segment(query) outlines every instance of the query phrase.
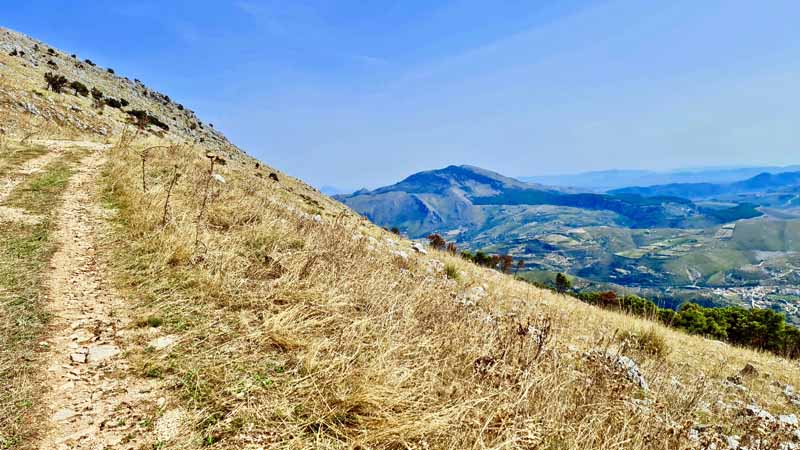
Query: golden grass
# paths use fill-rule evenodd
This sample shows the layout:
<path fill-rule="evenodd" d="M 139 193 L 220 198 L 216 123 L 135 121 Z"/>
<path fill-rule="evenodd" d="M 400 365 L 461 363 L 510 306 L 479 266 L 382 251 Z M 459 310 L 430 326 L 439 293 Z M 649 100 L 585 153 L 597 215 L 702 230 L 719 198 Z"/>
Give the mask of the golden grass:
<path fill-rule="evenodd" d="M 92 108 L 91 99 L 46 91 L 42 76 L 47 69 L 0 53 L 0 156 L 21 145 L 13 165 L 35 155 L 27 144 L 36 138 L 109 139 L 120 143 L 111 153 L 105 174 L 106 204 L 117 210 L 112 238 L 103 248 L 112 256 L 112 277 L 138 318 L 127 332 L 136 375 L 160 378 L 173 396 L 166 404 L 186 412 L 188 427 L 174 443 L 153 442 L 154 448 L 376 448 L 463 449 L 468 448 L 595 449 L 698 448 L 734 433 L 753 449 L 753 439 L 765 438 L 760 448 L 775 448 L 782 435 L 741 414 L 752 402 L 779 414 L 793 411 L 776 384 L 800 385 L 796 362 L 687 335 L 642 319 L 600 309 L 539 289 L 445 253 L 415 254 L 407 242 L 380 229 L 306 185 L 277 171 L 280 182 L 269 180 L 270 169 L 242 156 L 215 170 L 226 182 L 210 179 L 204 150 L 176 146 L 175 142 L 198 141 L 202 135 L 181 129 L 194 120 L 147 96 L 137 96 L 128 83 L 99 71 L 79 71 L 57 58 L 66 75 L 167 118 L 180 115 L 166 141 L 151 139 L 131 145 L 134 135 L 120 136 L 128 118 L 120 110 Z M 37 229 L 3 225 L 0 235 L 0 345 L 0 448 L 16 446 L 36 429 L 37 361 L 31 350 L 43 330 L 40 279 L 51 251 L 48 216 Z M 12 202 L 46 216 L 54 209 L 57 189 L 43 197 L 31 191 L 15 193 Z M 650 387 L 645 393 L 611 362 L 621 353 L 636 360 Z M 748 363 L 757 367 L 760 375 L 744 379 L 745 391 L 725 381 Z M 157 352 L 147 344 L 154 335 L 175 335 L 177 343 Z M 141 179 L 141 150 L 157 144 L 145 160 L 145 193 Z M 691 427 L 709 424 L 696 443 L 687 438 Z"/>
<path fill-rule="evenodd" d="M 641 319 L 606 311 L 539 289 L 448 254 L 414 255 L 406 242 L 369 224 L 348 210 L 287 176 L 275 183 L 264 175 L 270 171 L 245 158 L 214 169 L 226 182 L 209 181 L 209 160 L 196 150 L 175 146 L 153 153 L 146 166 L 147 194 L 142 190 L 139 148 L 115 147 L 105 177 L 107 201 L 118 209 L 113 265 L 118 284 L 144 323 L 152 316 L 162 321 L 160 332 L 178 336 L 177 344 L 159 352 L 146 347 L 149 331 L 133 331 L 142 351 L 131 355 L 141 376 L 161 377 L 190 416 L 189 431 L 170 448 L 265 446 L 271 448 L 627 448 L 690 448 L 689 429 L 696 424 L 713 424 L 715 434 L 744 434 L 756 438 L 760 433 L 740 411 L 752 401 L 776 413 L 791 410 L 773 381 L 798 385 L 800 379 L 794 362 L 684 334 Z M 650 385 L 644 392 L 611 363 L 616 354 L 630 351 Z M 747 392 L 727 387 L 725 378 L 737 372 L 748 362 L 753 362 L 763 375 L 746 381 Z M 620 333 L 646 337 L 659 351 L 632 351 L 615 338 Z M 171 193 L 166 225 L 162 226 L 163 206 L 174 169 L 182 175 Z M 465 305 L 472 292 L 486 291 L 476 307 Z M 406 259 L 391 250 L 402 246 L 412 254 Z"/>

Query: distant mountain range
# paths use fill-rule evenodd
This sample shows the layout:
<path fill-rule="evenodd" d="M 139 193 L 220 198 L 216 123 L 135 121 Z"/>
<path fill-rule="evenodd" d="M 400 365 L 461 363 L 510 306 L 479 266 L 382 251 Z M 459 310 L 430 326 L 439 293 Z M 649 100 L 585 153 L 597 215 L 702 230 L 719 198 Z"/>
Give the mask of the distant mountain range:
<path fill-rule="evenodd" d="M 678 169 L 670 171 L 622 170 L 595 171 L 576 174 L 529 176 L 518 177 L 523 181 L 558 186 L 568 186 L 584 190 L 600 192 L 632 186 L 646 186 L 681 183 L 729 183 L 750 178 L 762 173 L 774 173 L 796 171 L 800 171 L 799 165 L 781 167 L 777 166 L 746 167 L 736 168 L 716 168 Z"/>
<path fill-rule="evenodd" d="M 672 174 L 673 179 L 691 179 L 702 174 L 715 182 L 672 183 L 640 187 L 625 187 L 598 193 L 525 182 L 472 166 L 453 166 L 417 173 L 394 185 L 335 197 L 381 226 L 396 227 L 412 238 L 422 238 L 431 233 L 439 233 L 462 249 L 497 254 L 508 254 L 525 261 L 525 277 L 538 281 L 550 279 L 558 272 L 565 272 L 597 287 L 620 286 L 656 299 L 663 305 L 676 306 L 686 300 L 712 305 L 738 304 L 750 307 L 756 294 L 762 306 L 785 312 L 793 323 L 800 323 L 800 310 L 784 301 L 800 287 L 800 188 L 800 171 L 761 172 L 757 168 L 727 169 Z M 616 182 L 645 176 L 645 172 L 616 171 L 590 175 L 590 184 Z M 552 178 L 535 178 L 546 183 L 558 182 Z M 647 176 L 648 183 L 660 178 Z"/>
<path fill-rule="evenodd" d="M 700 207 L 690 200 L 668 196 L 646 197 L 635 195 L 615 195 L 588 193 L 575 193 L 569 190 L 524 182 L 473 166 L 451 166 L 441 169 L 417 173 L 396 184 L 371 191 L 362 190 L 349 195 L 340 195 L 335 197 L 379 225 L 397 227 L 415 238 L 431 232 L 478 232 L 493 224 L 502 223 L 511 206 L 514 213 L 539 206 L 552 206 L 606 213 L 608 221 L 617 225 L 635 228 L 652 227 L 695 227 L 706 226 L 744 217 L 754 217 L 761 214 L 750 208 L 708 209 Z"/>
<path fill-rule="evenodd" d="M 634 194 L 644 196 L 675 196 L 693 199 L 717 198 L 735 194 L 781 192 L 796 192 L 800 186 L 800 171 L 795 172 L 786 172 L 774 174 L 765 172 L 744 180 L 728 183 L 677 183 L 640 187 L 628 187 L 609 191 L 610 194 Z"/>

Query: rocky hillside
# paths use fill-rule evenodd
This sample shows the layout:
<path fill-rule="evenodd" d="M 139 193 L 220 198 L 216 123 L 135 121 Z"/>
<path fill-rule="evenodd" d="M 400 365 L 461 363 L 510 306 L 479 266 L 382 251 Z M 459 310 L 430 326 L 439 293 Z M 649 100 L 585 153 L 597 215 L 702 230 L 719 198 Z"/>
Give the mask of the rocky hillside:
<path fill-rule="evenodd" d="M 797 362 L 680 333 L 646 320 L 597 308 L 477 266 L 454 255 L 425 248 L 387 232 L 301 182 L 242 155 L 213 130 L 192 126 L 194 115 L 163 97 L 85 63 L 83 69 L 61 50 L 53 61 L 62 75 L 129 104 L 118 108 L 66 91 L 47 90 L 44 78 L 51 55 L 47 45 L 5 32 L 9 52 L 0 55 L 0 116 L 5 130 L 0 153 L 0 449 L 281 448 L 420 448 L 547 448 L 584 449 L 793 448 L 800 443 L 798 419 L 800 377 Z M 169 128 L 131 121 L 131 107 L 148 112 Z"/>
<path fill-rule="evenodd" d="M 86 56 L 72 54 L 8 29 L 0 27 L 0 51 L 4 56 L 0 67 L 3 89 L 0 93 L 0 105 L 4 120 L 2 126 L 5 132 L 20 133 L 46 133 L 48 129 L 71 132 L 76 135 L 87 134 L 109 137 L 118 133 L 126 126 L 133 127 L 136 118 L 130 112 L 143 110 L 151 119 L 145 130 L 170 140 L 200 144 L 209 147 L 235 149 L 221 133 L 208 124 L 203 123 L 190 108 L 172 100 L 169 96 L 150 89 L 138 80 L 116 75 L 112 68 L 100 68 Z M 46 95 L 48 85 L 43 77 L 47 73 L 60 75 L 67 79 L 62 91 L 69 95 L 58 96 Z M 101 92 L 100 108 L 96 107 L 92 89 Z M 74 88 L 76 82 L 85 87 L 86 91 Z"/>

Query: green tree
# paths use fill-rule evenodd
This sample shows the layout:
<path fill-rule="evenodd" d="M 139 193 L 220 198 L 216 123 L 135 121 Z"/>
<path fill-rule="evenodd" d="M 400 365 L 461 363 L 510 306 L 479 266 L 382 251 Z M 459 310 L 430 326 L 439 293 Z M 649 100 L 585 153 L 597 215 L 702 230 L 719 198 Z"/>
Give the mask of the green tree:
<path fill-rule="evenodd" d="M 556 291 L 560 293 L 564 293 L 568 291 L 571 287 L 571 283 L 569 279 L 562 273 L 558 273 L 555 278 Z"/>
<path fill-rule="evenodd" d="M 44 77 L 49 89 L 57 93 L 61 93 L 63 88 L 68 84 L 67 78 L 62 75 L 49 72 L 44 74 Z"/>

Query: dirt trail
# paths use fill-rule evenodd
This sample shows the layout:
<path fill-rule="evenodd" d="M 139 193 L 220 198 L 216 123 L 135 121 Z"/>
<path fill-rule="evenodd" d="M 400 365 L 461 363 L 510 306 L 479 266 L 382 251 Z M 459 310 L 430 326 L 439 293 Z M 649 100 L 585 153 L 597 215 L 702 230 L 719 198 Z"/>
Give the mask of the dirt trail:
<path fill-rule="evenodd" d="M 22 182 L 26 177 L 40 171 L 45 166 L 63 154 L 65 148 L 62 146 L 53 146 L 51 151 L 32 159 L 26 161 L 8 177 L 0 181 L 0 203 L 2 203 L 18 184 Z"/>
<path fill-rule="evenodd" d="M 21 166 L 12 172 L 10 176 L 0 180 L 0 223 L 5 221 L 18 222 L 29 224 L 34 224 L 39 222 L 42 218 L 28 213 L 21 209 L 1 205 L 16 187 L 29 176 L 39 172 L 46 166 L 63 155 L 67 147 L 71 146 L 73 142 L 67 141 L 39 140 L 33 140 L 32 144 L 45 145 L 50 149 L 47 153 L 24 162 Z M 99 150 L 105 147 L 103 144 L 88 142 L 82 142 L 81 146 L 95 150 Z"/>
<path fill-rule="evenodd" d="M 96 148 L 91 154 L 81 161 L 80 168 L 70 181 L 59 216 L 56 235 L 61 247 L 52 259 L 48 280 L 50 311 L 53 315 L 51 336 L 44 345 L 48 345 L 47 386 L 51 391 L 45 396 L 51 417 L 45 437 L 38 448 L 45 450 L 56 449 L 136 449 L 146 442 L 153 442 L 150 425 L 147 420 L 159 406 L 163 406 L 163 399 L 156 400 L 155 384 L 129 375 L 129 367 L 123 355 L 122 331 L 126 323 L 125 303 L 110 292 L 105 281 L 102 259 L 98 257 L 98 234 L 103 231 L 102 209 L 92 198 L 98 186 L 97 176 L 104 159 L 103 153 Z"/>

